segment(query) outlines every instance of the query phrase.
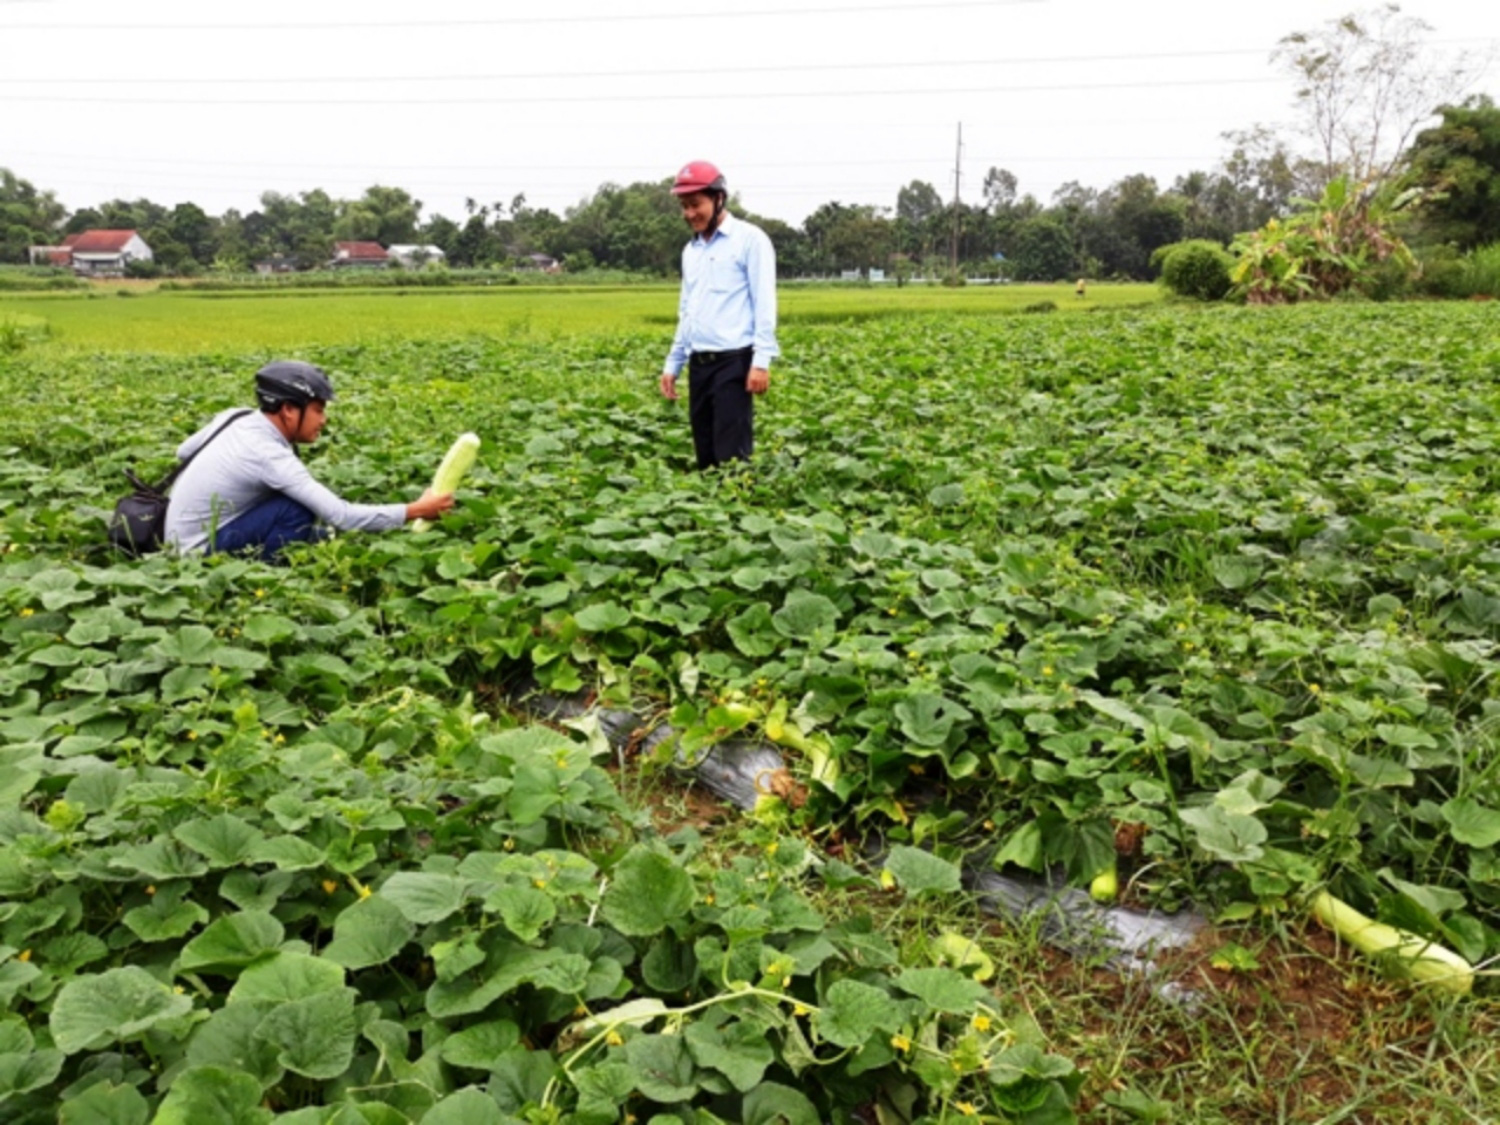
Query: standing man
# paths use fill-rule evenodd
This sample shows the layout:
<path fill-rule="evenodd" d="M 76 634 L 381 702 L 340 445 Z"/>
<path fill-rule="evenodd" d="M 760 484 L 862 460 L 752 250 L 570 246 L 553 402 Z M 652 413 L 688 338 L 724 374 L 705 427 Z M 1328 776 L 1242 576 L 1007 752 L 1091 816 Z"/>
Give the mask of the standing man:
<path fill-rule="evenodd" d="M 660 379 L 661 394 L 672 401 L 678 398 L 677 381 L 684 364 L 688 367 L 691 422 L 698 467 L 704 469 L 736 459 L 749 460 L 753 447 L 753 397 L 768 390 L 770 361 L 779 353 L 776 341 L 775 253 L 769 237 L 758 227 L 725 211 L 727 192 L 724 177 L 713 164 L 699 160 L 682 167 L 671 189 L 694 236 L 683 252 L 678 327 Z"/>
<path fill-rule="evenodd" d="M 429 490 L 417 502 L 370 505 L 348 503 L 313 478 L 293 446 L 315 442 L 326 421 L 326 406 L 335 396 L 325 372 L 310 363 L 284 360 L 270 363 L 257 372 L 254 385 L 260 411 L 226 410 L 181 444 L 178 459 L 192 458 L 172 487 L 164 539 L 182 552 L 249 551 L 274 561 L 287 543 L 317 541 L 327 534 L 315 524 L 319 519 L 338 529 L 389 530 L 415 518 L 433 519 L 454 506 L 453 495 L 435 495 Z"/>

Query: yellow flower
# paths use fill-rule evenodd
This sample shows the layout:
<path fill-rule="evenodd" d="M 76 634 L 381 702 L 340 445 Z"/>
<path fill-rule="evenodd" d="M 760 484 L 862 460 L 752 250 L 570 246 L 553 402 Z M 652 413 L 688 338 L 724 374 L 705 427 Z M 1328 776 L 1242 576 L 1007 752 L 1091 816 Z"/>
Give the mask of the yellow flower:
<path fill-rule="evenodd" d="M 1316 695 L 1321 694 L 1321 686 L 1317 683 L 1309 683 L 1308 688 L 1311 694 Z"/>
<path fill-rule="evenodd" d="M 17 955 L 17 960 L 21 962 L 30 962 L 32 955 L 32 950 L 28 948 Z"/>
<path fill-rule="evenodd" d="M 1054 673 L 1054 668 L 1050 665 L 1045 665 L 1042 669 L 1042 674 L 1045 676 L 1052 676 Z"/>
<path fill-rule="evenodd" d="M 145 893 L 149 896 L 154 896 L 156 892 L 156 887 L 153 885 L 148 885 L 145 889 Z"/>
<path fill-rule="evenodd" d="M 537 878 L 533 880 L 534 887 L 538 889 L 543 889 L 547 886 L 547 882 L 545 879 Z"/>
<path fill-rule="evenodd" d="M 890 1041 L 890 1045 L 895 1049 L 902 1052 L 908 1051 L 911 1047 L 911 1043 L 908 1037 L 901 1035 L 894 1035 Z"/>
<path fill-rule="evenodd" d="M 800 1003 L 796 1003 L 793 1008 L 793 1015 L 797 1017 L 805 1017 L 810 1013 L 810 1009 Z"/>
<path fill-rule="evenodd" d="M 611 1046 L 622 1046 L 624 1041 L 621 1035 L 616 1031 L 612 1029 L 606 1034 L 606 1043 Z"/>
<path fill-rule="evenodd" d="M 957 1102 L 954 1107 L 961 1114 L 965 1116 L 977 1116 L 977 1110 L 973 1104 L 968 1102 Z"/>
<path fill-rule="evenodd" d="M 196 731 L 191 730 L 187 732 L 187 737 L 189 741 L 195 741 L 198 739 L 198 735 Z"/>
<path fill-rule="evenodd" d="M 265 592 L 263 588 L 257 588 L 254 592 L 255 598 L 262 598 L 265 596 Z"/>
<path fill-rule="evenodd" d="M 977 1031 L 984 1032 L 989 1030 L 991 1026 L 991 1021 L 989 1017 L 980 1013 L 972 1018 L 972 1025 Z"/>
<path fill-rule="evenodd" d="M 779 847 L 779 842 L 773 841 L 765 847 L 765 852 L 768 856 L 775 855 Z"/>
<path fill-rule="evenodd" d="M 179 995 L 185 994 L 185 989 L 182 985 L 174 986 L 174 992 Z"/>
<path fill-rule="evenodd" d="M 372 893 L 371 889 L 366 885 L 361 884 L 358 888 L 359 899 L 365 899 L 370 897 Z"/>
<path fill-rule="evenodd" d="M 704 903 L 709 906 L 714 905 L 716 900 L 714 894 L 707 894 L 704 899 Z"/>
<path fill-rule="evenodd" d="M 507 838 L 503 844 L 503 849 L 508 852 L 513 851 L 515 847 L 515 843 L 513 839 Z"/>
<path fill-rule="evenodd" d="M 34 609 L 30 607 L 25 607 L 20 610 L 20 616 L 23 618 L 28 618 L 34 615 Z"/>
<path fill-rule="evenodd" d="M 284 735 L 285 734 L 277 733 L 274 739 L 275 744 L 280 745 L 285 743 L 286 739 Z"/>
<path fill-rule="evenodd" d="M 332 895 L 337 891 L 338 885 L 335 881 L 329 880 L 324 880 L 322 883 L 322 887 L 327 895 Z"/>
<path fill-rule="evenodd" d="M 990 819 L 986 819 L 982 825 L 985 832 L 992 832 L 995 828 L 995 822 Z"/>

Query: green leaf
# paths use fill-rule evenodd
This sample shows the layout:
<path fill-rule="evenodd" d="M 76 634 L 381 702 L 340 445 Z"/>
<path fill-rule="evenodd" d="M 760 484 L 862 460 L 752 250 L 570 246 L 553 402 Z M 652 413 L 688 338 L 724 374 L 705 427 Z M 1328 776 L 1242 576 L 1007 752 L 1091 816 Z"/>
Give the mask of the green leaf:
<path fill-rule="evenodd" d="M 961 874 L 958 866 L 923 850 L 905 845 L 893 846 L 884 866 L 904 890 L 913 895 L 928 893 L 953 893 L 961 890 Z"/>
<path fill-rule="evenodd" d="M 1217 584 L 1225 590 L 1242 590 L 1252 585 L 1261 577 L 1262 565 L 1258 560 L 1246 556 L 1234 555 L 1232 556 L 1215 556 L 1210 563 L 1210 569 Z"/>
<path fill-rule="evenodd" d="M 603 1062 L 573 1072 L 573 1082 L 579 1093 L 578 1110 L 580 1114 L 597 1114 L 606 1121 L 613 1122 L 619 1119 L 619 1107 L 623 1106 L 635 1088 L 635 1076 L 631 1067 L 623 1062 Z"/>
<path fill-rule="evenodd" d="M 187 995 L 179 995 L 138 966 L 124 966 L 96 975 L 81 977 L 64 985 L 54 1001 L 49 1023 L 55 1045 L 68 1056 L 89 1048 L 97 1049 L 115 1041 L 129 1039 L 165 1021 L 185 1015 L 193 1006 Z"/>
<path fill-rule="evenodd" d="M 265 912 L 275 907 L 282 896 L 291 886 L 294 877 L 290 872 L 274 871 L 259 875 L 249 871 L 239 870 L 228 873 L 221 881 L 219 891 L 221 897 L 247 912 Z"/>
<path fill-rule="evenodd" d="M 341 991 L 344 987 L 345 969 L 334 962 L 302 953 L 282 950 L 250 966 L 241 973 L 228 998 L 229 1003 L 248 1001 L 290 1002 L 320 993 Z"/>
<path fill-rule="evenodd" d="M 251 1075 L 214 1066 L 193 1067 L 178 1073 L 151 1125 L 248 1125 L 268 1125 L 273 1120 L 271 1111 L 261 1106 L 262 1092 L 260 1083 Z"/>
<path fill-rule="evenodd" d="M 493 1097 L 482 1089 L 471 1085 L 445 1096 L 421 1118 L 422 1125 L 505 1125 L 510 1120 Z"/>
<path fill-rule="evenodd" d="M 1180 814 L 1181 820 L 1194 829 L 1198 845 L 1211 856 L 1226 862 L 1245 862 L 1257 859 L 1263 854 L 1262 844 L 1267 841 L 1267 830 L 1256 817 L 1230 812 L 1217 804 L 1205 807 L 1183 809 Z"/>
<path fill-rule="evenodd" d="M 964 486 L 960 483 L 949 483 L 935 487 L 929 491 L 927 498 L 932 507 L 940 509 L 958 506 L 963 503 L 965 496 Z"/>
<path fill-rule="evenodd" d="M 153 646 L 156 654 L 174 664 L 196 664 L 205 665 L 213 663 L 212 656 L 218 643 L 212 630 L 203 625 L 186 625 L 159 641 Z"/>
<path fill-rule="evenodd" d="M 785 643 L 774 627 L 769 606 L 762 602 L 758 602 L 727 621 L 726 628 L 734 647 L 745 656 L 758 659 L 774 654 Z"/>
<path fill-rule="evenodd" d="M 918 746 L 930 748 L 943 748 L 955 723 L 968 721 L 973 717 L 965 708 L 941 695 L 920 692 L 907 696 L 895 705 L 893 712 L 905 737 Z"/>
<path fill-rule="evenodd" d="M 681 1035 L 648 1034 L 633 1037 L 625 1045 L 626 1057 L 636 1073 L 636 1088 L 649 1100 L 668 1105 L 692 1098 L 697 1090 L 693 1060 Z"/>
<path fill-rule="evenodd" d="M 695 898 L 692 883 L 687 873 L 671 859 L 637 844 L 616 868 L 613 878 L 603 897 L 601 908 L 604 918 L 622 933 L 632 937 L 651 936 L 661 932 L 668 924 L 686 916 Z"/>
<path fill-rule="evenodd" d="M 468 1027 L 443 1040 L 440 1049 L 441 1058 L 450 1065 L 488 1071 L 497 1057 L 514 1048 L 520 1042 L 520 1030 L 515 1023 L 505 1020 L 496 1020 Z"/>
<path fill-rule="evenodd" d="M 745 1096 L 741 1111 L 742 1125 L 821 1125 L 822 1118 L 813 1103 L 798 1090 L 772 1082 L 765 1082 Z"/>
<path fill-rule="evenodd" d="M 944 1013 L 963 1015 L 971 1013 L 978 1002 L 988 996 L 988 989 L 953 969 L 939 968 L 911 968 L 904 970 L 895 982 L 896 987 L 922 1000 L 928 1007 Z"/>
<path fill-rule="evenodd" d="M 187 1063 L 191 1066 L 216 1066 L 252 1074 L 264 1088 L 281 1081 L 284 1071 L 277 1059 L 279 1051 L 276 1045 L 257 1035 L 264 1018 L 277 1006 L 269 1002 L 243 1002 L 224 1006 L 196 1028 L 188 1044 Z"/>
<path fill-rule="evenodd" d="M 575 615 L 574 620 L 581 630 L 591 633 L 599 633 L 624 628 L 630 624 L 632 617 L 628 610 L 614 602 L 604 602 L 587 607 Z"/>
<path fill-rule="evenodd" d="M 559 1071 L 551 1055 L 545 1051 L 532 1051 L 520 1046 L 497 1058 L 491 1068 L 490 1094 L 499 1102 L 503 1111 L 514 1113 L 529 1103 L 540 1103 L 549 1085 L 557 1076 Z"/>
<path fill-rule="evenodd" d="M 721 1029 L 699 1022 L 687 1025 L 685 1036 L 691 1054 L 699 1066 L 715 1070 L 724 1075 L 737 1090 L 748 1093 L 760 1082 L 766 1069 L 775 1061 L 775 1053 L 763 1028 L 735 1020 Z"/>
<path fill-rule="evenodd" d="M 311 869 L 322 865 L 326 858 L 324 851 L 295 836 L 286 835 L 267 838 L 253 848 L 253 862 L 271 864 L 280 871 L 291 872 Z"/>
<path fill-rule="evenodd" d="M 284 931 L 281 922 L 270 914 L 262 911 L 247 911 L 220 917 L 184 946 L 179 956 L 178 968 L 180 972 L 220 972 L 239 969 L 276 949 L 283 939 Z"/>
<path fill-rule="evenodd" d="M 63 1103 L 59 1111 L 59 1125 L 146 1125 L 150 1114 L 150 1106 L 137 1089 L 129 1085 L 116 1085 L 108 1081 L 100 1081 L 90 1086 L 80 1094 Z"/>
<path fill-rule="evenodd" d="M 1445 821 L 1449 824 L 1452 836 L 1461 843 L 1478 848 L 1488 848 L 1500 842 L 1500 813 L 1472 798 L 1464 797 L 1450 800 L 1442 806 L 1441 813 Z"/>
<path fill-rule="evenodd" d="M 4 1105 L 8 1097 L 21 1095 L 51 1085 L 62 1070 L 66 1057 L 60 1050 L 45 1050 L 0 1054 L 0 1106 Z"/>
<path fill-rule="evenodd" d="M 122 870 L 138 872 L 154 882 L 165 882 L 176 879 L 194 879 L 206 873 L 209 867 L 201 858 L 175 841 L 162 837 L 157 837 L 147 843 L 128 847 L 110 859 L 109 866 Z"/>
<path fill-rule="evenodd" d="M 463 904 L 468 881 L 453 876 L 422 872 L 398 872 L 379 887 L 379 895 L 396 906 L 409 922 L 425 925 L 441 921 L 458 911 Z"/>
<path fill-rule="evenodd" d="M 830 636 L 839 619 L 838 609 L 831 600 L 821 595 L 801 590 L 789 593 L 781 609 L 777 610 L 772 619 L 774 628 L 785 637 L 792 639 L 810 641 L 821 636 Z"/>
<path fill-rule="evenodd" d="M 123 917 L 124 924 L 144 942 L 156 942 L 179 938 L 209 919 L 208 911 L 191 900 L 173 901 L 164 894 L 159 894 L 150 904 L 130 910 Z"/>
<path fill-rule="evenodd" d="M 846 978 L 835 982 L 827 991 L 816 1019 L 817 1030 L 824 1040 L 840 1047 L 859 1048 L 877 1031 L 893 1031 L 893 1006 L 891 996 L 883 990 L 856 980 Z"/>
<path fill-rule="evenodd" d="M 279 1049 L 278 1062 L 289 1070 L 309 1078 L 326 1080 L 337 1077 L 347 1070 L 352 1060 L 358 1031 L 355 1015 L 355 992 L 351 988 L 327 991 L 278 1005 L 265 1017 L 256 1034 Z"/>
<path fill-rule="evenodd" d="M 246 619 L 242 629 L 242 634 L 245 639 L 255 644 L 270 645 L 296 637 L 300 631 L 299 626 L 287 618 L 273 614 L 255 614 Z"/>
<path fill-rule="evenodd" d="M 236 867 L 254 862 L 255 848 L 265 840 L 264 834 L 241 818 L 226 813 L 211 819 L 186 821 L 172 832 L 175 838 L 207 859 L 214 868 Z"/>
<path fill-rule="evenodd" d="M 334 939 L 322 950 L 322 956 L 351 970 L 382 964 L 392 959 L 416 933 L 416 927 L 395 904 L 380 893 L 356 902 L 340 913 L 334 924 Z"/>
<path fill-rule="evenodd" d="M 556 907 L 551 897 L 542 891 L 531 887 L 520 887 L 503 890 L 498 897 L 500 914 L 506 925 L 517 938 L 528 943 L 534 941 L 556 916 Z"/>

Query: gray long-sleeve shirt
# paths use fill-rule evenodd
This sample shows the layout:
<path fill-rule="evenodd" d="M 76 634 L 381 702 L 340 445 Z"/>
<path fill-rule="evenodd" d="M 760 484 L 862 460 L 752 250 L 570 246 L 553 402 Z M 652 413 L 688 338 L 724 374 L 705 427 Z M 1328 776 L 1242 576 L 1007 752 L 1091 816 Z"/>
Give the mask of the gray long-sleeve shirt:
<path fill-rule="evenodd" d="M 390 530 L 405 523 L 405 504 L 371 505 L 349 503 L 315 480 L 296 455 L 289 440 L 279 432 L 265 415 L 258 411 L 230 423 L 179 476 L 171 491 L 164 539 L 182 552 L 206 550 L 212 534 L 278 492 L 304 505 L 320 520 L 340 530 Z M 180 445 L 177 455 L 181 460 L 200 448 L 234 410 L 225 410 Z"/>

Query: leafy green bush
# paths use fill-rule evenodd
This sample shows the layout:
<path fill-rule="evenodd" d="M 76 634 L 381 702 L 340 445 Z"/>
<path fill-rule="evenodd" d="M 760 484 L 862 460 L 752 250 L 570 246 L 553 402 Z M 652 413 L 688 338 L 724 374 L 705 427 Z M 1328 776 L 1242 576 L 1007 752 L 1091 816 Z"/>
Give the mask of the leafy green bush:
<path fill-rule="evenodd" d="M 1176 295 L 1203 301 L 1217 301 L 1226 296 L 1231 287 L 1230 274 L 1234 261 L 1230 254 L 1217 243 L 1209 240 L 1189 240 L 1165 247 L 1166 253 L 1161 256 L 1161 279 L 1168 289 Z"/>
<path fill-rule="evenodd" d="M 1461 295 L 1467 297 L 1486 296 L 1500 298 L 1500 242 L 1474 249 L 1462 261 L 1463 270 L 1460 281 Z"/>
<path fill-rule="evenodd" d="M 1398 194 L 1372 190 L 1341 177 L 1329 184 L 1319 200 L 1298 199 L 1302 209 L 1283 220 L 1273 219 L 1261 230 L 1239 236 L 1232 249 L 1239 256 L 1231 276 L 1236 292 L 1252 304 L 1281 304 L 1310 299 L 1324 300 L 1343 294 L 1370 295 L 1377 282 L 1388 287 L 1396 270 L 1403 268 L 1408 279 L 1418 273 L 1415 257 L 1393 228 L 1397 215 L 1421 199 L 1421 192 L 1412 189 Z M 1390 259 L 1395 264 L 1378 276 L 1377 267 Z"/>

